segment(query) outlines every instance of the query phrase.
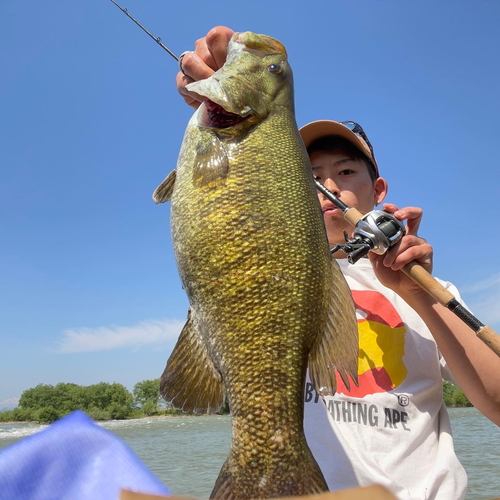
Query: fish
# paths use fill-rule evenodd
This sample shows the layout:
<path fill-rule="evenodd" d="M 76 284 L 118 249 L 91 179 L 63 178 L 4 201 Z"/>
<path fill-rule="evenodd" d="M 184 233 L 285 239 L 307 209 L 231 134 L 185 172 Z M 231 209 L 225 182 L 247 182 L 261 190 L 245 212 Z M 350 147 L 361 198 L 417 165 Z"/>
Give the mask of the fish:
<path fill-rule="evenodd" d="M 284 45 L 270 36 L 240 31 L 230 39 L 226 63 L 210 77 L 186 86 L 205 99 L 191 118 L 186 129 L 176 167 L 152 194 L 156 204 L 171 201 L 170 223 L 173 248 L 180 277 L 189 301 L 188 319 L 169 358 L 161 378 L 160 391 L 165 400 L 185 412 L 216 413 L 227 398 L 231 413 L 232 440 L 229 454 L 214 485 L 210 499 L 255 499 L 315 494 L 328 490 L 325 479 L 307 444 L 303 428 L 305 383 L 308 367 L 310 378 L 319 395 L 334 395 L 336 388 L 336 370 L 348 388 L 351 380 L 357 385 L 358 334 L 354 303 L 349 289 L 336 261 L 331 257 L 309 159 L 295 121 L 292 72 Z"/>

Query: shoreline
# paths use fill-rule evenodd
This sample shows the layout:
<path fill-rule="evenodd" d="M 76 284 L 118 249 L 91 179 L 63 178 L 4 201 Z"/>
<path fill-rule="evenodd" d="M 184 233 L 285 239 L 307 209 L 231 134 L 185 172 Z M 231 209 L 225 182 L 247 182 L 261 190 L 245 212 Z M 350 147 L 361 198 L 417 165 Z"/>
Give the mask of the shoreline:
<path fill-rule="evenodd" d="M 201 415 L 187 414 L 181 414 L 177 415 L 167 414 L 168 415 L 163 415 L 141 416 L 122 419 L 92 420 L 96 423 L 103 422 L 109 422 L 128 421 L 146 419 L 158 419 L 181 418 L 185 418 L 194 416 L 199 417 L 224 416 L 220 414 L 205 414 Z M 49 425 L 54 422 L 25 421 L 10 421 L 6 422 L 0 422 L 0 426 L 4 425 L 27 424 Z"/>

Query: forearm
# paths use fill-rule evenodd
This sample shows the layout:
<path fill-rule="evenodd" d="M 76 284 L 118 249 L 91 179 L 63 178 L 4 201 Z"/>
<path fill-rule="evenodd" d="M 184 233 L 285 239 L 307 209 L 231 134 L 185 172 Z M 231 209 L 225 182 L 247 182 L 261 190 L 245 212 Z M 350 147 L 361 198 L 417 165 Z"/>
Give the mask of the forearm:
<path fill-rule="evenodd" d="M 405 297 L 406 302 L 420 315 L 433 335 L 441 352 L 454 376 L 471 403 L 487 417 L 500 426 L 500 358 L 494 353 L 477 337 L 474 332 L 453 313 L 424 292 Z"/>

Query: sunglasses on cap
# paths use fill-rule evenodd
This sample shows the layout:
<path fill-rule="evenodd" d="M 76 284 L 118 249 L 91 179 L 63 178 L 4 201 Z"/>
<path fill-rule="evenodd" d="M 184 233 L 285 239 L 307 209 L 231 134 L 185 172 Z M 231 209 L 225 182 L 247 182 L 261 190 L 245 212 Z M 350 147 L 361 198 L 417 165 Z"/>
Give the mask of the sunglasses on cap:
<path fill-rule="evenodd" d="M 365 142 L 369 148 L 371 152 L 373 158 L 375 158 L 373 148 L 366 134 L 361 126 L 357 123 L 353 121 L 341 121 L 339 122 L 355 134 L 359 135 Z"/>

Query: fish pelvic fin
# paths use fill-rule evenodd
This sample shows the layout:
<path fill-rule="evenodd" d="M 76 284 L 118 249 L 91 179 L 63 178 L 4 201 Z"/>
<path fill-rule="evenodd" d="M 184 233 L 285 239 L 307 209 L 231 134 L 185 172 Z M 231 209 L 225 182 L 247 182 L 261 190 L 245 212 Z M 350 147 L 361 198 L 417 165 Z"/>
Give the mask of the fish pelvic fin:
<path fill-rule="evenodd" d="M 176 408 L 185 412 L 204 413 L 214 413 L 220 410 L 225 398 L 225 392 L 222 377 L 210 359 L 206 348 L 190 310 L 189 309 L 187 321 L 181 332 L 177 343 L 168 361 L 160 380 L 160 393 L 165 400 Z"/>
<path fill-rule="evenodd" d="M 309 372 L 311 380 L 318 394 L 325 396 L 336 394 L 336 371 L 338 372 L 347 389 L 350 390 L 349 375 L 356 386 L 358 386 L 357 376 L 358 372 L 359 344 L 359 337 L 354 303 L 351 292 L 344 278 L 336 261 L 332 259 L 333 274 L 332 287 L 325 332 L 318 343 L 314 346 L 309 355 Z"/>
<path fill-rule="evenodd" d="M 156 204 L 164 203 L 170 200 L 172 196 L 174 188 L 176 177 L 176 169 L 174 169 L 156 189 L 153 194 L 153 199 Z"/>

